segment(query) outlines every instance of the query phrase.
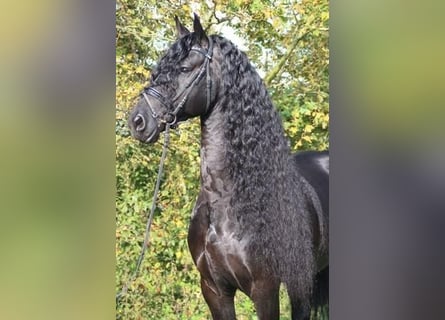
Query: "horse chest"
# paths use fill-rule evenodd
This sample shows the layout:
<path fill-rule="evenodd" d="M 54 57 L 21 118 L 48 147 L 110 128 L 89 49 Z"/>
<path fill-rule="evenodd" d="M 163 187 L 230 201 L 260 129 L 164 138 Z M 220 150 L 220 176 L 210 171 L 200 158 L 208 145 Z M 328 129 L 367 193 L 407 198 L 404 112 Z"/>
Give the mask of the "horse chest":
<path fill-rule="evenodd" d="M 226 215 L 225 208 L 211 206 L 208 202 L 198 198 L 193 217 L 190 225 L 188 241 L 190 249 L 195 263 L 201 274 L 203 279 L 214 292 L 218 295 L 232 287 L 238 288 L 247 293 L 251 292 L 252 280 L 251 270 L 249 266 L 249 258 L 246 248 L 246 240 L 237 238 L 234 227 Z M 216 215 L 220 219 L 213 219 Z"/>

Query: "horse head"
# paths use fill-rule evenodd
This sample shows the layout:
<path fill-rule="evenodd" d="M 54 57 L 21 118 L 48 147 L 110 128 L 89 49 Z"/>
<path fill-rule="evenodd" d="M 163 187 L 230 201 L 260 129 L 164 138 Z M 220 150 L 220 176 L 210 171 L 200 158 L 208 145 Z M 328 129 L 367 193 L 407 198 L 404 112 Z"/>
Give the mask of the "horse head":
<path fill-rule="evenodd" d="M 216 72 L 215 68 L 218 64 L 213 61 L 213 43 L 212 38 L 207 36 L 200 22 L 199 18 L 195 13 L 192 33 L 182 25 L 176 16 L 176 25 L 177 39 L 162 58 L 152 72 L 151 79 L 149 86 L 145 87 L 131 113 L 129 120 L 129 126 L 133 136 L 140 141 L 148 143 L 156 142 L 160 133 L 165 129 L 166 125 L 173 126 L 180 122 L 196 116 L 205 116 L 210 110 L 215 100 L 219 84 L 218 80 L 212 79 L 212 74 Z"/>

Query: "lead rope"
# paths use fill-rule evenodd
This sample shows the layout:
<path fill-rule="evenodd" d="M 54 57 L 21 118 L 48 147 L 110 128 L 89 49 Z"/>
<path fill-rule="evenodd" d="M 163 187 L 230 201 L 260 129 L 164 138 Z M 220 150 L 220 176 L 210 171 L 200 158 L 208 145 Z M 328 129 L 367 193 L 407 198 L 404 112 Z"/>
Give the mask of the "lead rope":
<path fill-rule="evenodd" d="M 120 292 L 116 296 L 116 307 L 118 306 L 119 302 L 123 296 L 127 293 L 129 284 L 134 281 L 137 277 L 139 273 L 149 240 L 150 232 L 156 206 L 157 195 L 159 191 L 162 176 L 163 168 L 167 152 L 169 141 L 169 135 L 170 125 L 171 124 L 167 123 L 165 128 L 164 141 L 162 153 L 158 170 L 158 174 L 152 200 L 152 205 L 149 217 L 146 226 L 144 241 L 139 257 L 137 261 L 136 268 L 131 277 L 125 284 Z"/>

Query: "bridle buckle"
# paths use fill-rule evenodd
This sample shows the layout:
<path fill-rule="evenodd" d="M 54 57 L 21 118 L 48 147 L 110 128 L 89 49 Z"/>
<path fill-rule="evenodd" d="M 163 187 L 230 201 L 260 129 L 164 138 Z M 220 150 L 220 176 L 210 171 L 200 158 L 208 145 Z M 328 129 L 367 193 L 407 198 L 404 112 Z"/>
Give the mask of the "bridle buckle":
<path fill-rule="evenodd" d="M 177 115 L 173 113 L 167 113 L 162 121 L 163 122 L 171 127 L 175 125 L 177 121 Z"/>

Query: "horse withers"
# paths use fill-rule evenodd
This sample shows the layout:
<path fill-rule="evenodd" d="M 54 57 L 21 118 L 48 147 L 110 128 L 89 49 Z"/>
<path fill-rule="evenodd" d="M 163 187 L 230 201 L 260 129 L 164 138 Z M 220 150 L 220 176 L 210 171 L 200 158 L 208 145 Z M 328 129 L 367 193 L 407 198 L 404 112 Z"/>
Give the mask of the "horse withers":
<path fill-rule="evenodd" d="M 201 290 L 214 319 L 235 320 L 234 295 L 240 289 L 252 299 L 259 319 L 279 320 L 279 290 L 281 282 L 285 285 L 291 302 L 292 319 L 309 319 L 311 311 L 327 301 L 328 279 L 328 205 L 329 158 L 326 152 L 292 154 L 279 116 L 261 79 L 243 52 L 227 39 L 215 35 L 207 36 L 196 14 L 192 33 L 176 19 L 177 38 L 152 72 L 150 85 L 144 89 L 129 118 L 129 125 L 133 136 L 142 142 L 154 143 L 165 128 L 192 117 L 201 117 L 201 156 L 200 191 L 192 214 L 188 236 L 188 243 L 194 261 L 201 275 Z"/>

